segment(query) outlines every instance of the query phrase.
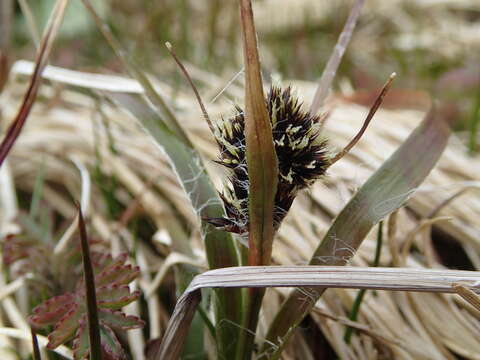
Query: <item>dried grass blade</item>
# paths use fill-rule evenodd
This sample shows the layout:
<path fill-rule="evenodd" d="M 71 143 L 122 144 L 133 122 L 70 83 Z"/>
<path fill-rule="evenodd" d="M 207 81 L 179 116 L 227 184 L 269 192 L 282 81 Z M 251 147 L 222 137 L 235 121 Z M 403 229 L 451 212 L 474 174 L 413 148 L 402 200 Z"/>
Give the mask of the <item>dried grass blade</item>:
<path fill-rule="evenodd" d="M 352 35 L 365 0 L 356 0 L 349 14 L 348 18 L 331 55 L 323 72 L 310 108 L 310 113 L 315 114 L 318 112 L 323 105 L 325 100 L 328 95 L 338 68 Z"/>
<path fill-rule="evenodd" d="M 177 303 L 175 310 L 171 318 L 161 345 L 155 358 L 167 360 L 178 359 L 181 353 L 184 338 L 182 335 L 186 334 L 195 309 L 199 302 L 200 290 L 204 288 L 230 288 L 243 287 L 254 288 L 277 287 L 300 287 L 329 288 L 327 287 L 403 291 L 454 293 L 453 283 L 460 282 L 476 293 L 480 293 L 480 275 L 474 271 L 439 270 L 408 268 L 389 268 L 373 267 L 367 268 L 336 266 L 250 266 L 227 268 L 212 270 L 196 276 L 188 288 Z"/>
<path fill-rule="evenodd" d="M 165 45 L 167 49 L 175 61 L 187 80 L 190 85 L 200 107 L 205 120 L 206 120 L 210 130 L 214 134 L 215 130 L 209 116 L 205 106 L 202 100 L 197 88 L 187 70 L 183 64 L 178 57 L 172 46 L 169 42 L 166 42 Z"/>
<path fill-rule="evenodd" d="M 376 112 L 382 104 L 384 98 L 388 92 L 397 73 L 392 73 L 389 78 L 386 82 L 383 87 L 369 111 L 365 120 L 361 128 L 352 140 L 339 152 L 332 158 L 330 162 L 330 166 L 345 156 L 358 142 L 362 137 Z"/>
<path fill-rule="evenodd" d="M 42 75 L 42 77 L 51 81 L 62 83 L 94 90 L 143 94 L 144 90 L 139 82 L 133 79 L 119 76 L 92 73 L 77 71 L 55 66 L 47 65 Z M 34 70 L 34 63 L 24 60 L 17 60 L 12 67 L 12 73 L 26 75 L 31 75 Z"/>
<path fill-rule="evenodd" d="M 458 294 L 465 300 L 473 306 L 477 311 L 480 315 L 480 299 L 479 295 L 469 288 L 463 284 L 461 284 L 457 283 L 452 285 L 454 291 Z"/>
<path fill-rule="evenodd" d="M 82 261 L 83 265 L 85 286 L 87 305 L 87 320 L 89 332 L 90 360 L 101 360 L 101 346 L 100 331 L 96 296 L 96 292 L 93 268 L 91 260 L 87 234 L 84 220 L 80 206 L 78 208 L 79 227 L 82 253 Z"/>
<path fill-rule="evenodd" d="M 30 112 L 36 98 L 41 81 L 41 75 L 47 63 L 52 47 L 55 38 L 62 21 L 64 15 L 65 9 L 68 4 L 68 0 L 57 0 L 54 8 L 51 14 L 40 45 L 35 62 L 36 64 L 28 89 L 24 96 L 22 104 L 13 122 L 9 128 L 5 137 L 0 146 L 0 167 L 20 134 Z"/>
<path fill-rule="evenodd" d="M 432 109 L 420 126 L 416 129 L 394 154 L 377 170 L 348 203 L 337 217 L 313 255 L 310 262 L 311 265 L 345 265 L 354 254 L 371 228 L 386 216 L 403 205 L 423 181 L 438 160 L 446 145 L 451 131 L 448 122 L 452 120 L 453 115 L 446 107 L 438 110 Z M 262 353 L 268 353 L 274 350 L 273 346 L 286 343 L 292 331 L 308 313 L 325 289 L 303 288 L 293 291 L 283 305 L 270 327 Z"/>

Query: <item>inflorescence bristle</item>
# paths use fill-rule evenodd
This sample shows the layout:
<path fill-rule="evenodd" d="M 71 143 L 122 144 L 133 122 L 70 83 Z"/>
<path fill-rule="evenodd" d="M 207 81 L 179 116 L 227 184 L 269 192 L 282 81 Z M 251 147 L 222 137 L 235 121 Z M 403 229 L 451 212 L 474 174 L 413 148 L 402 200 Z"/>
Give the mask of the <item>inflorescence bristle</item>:
<path fill-rule="evenodd" d="M 309 113 L 302 110 L 302 105 L 297 98 L 293 95 L 290 87 L 283 90 L 277 87 L 272 87 L 267 95 L 266 102 L 268 112 L 271 123 L 273 139 L 278 162 L 278 186 L 275 199 L 274 218 L 274 228 L 277 229 L 289 210 L 299 190 L 305 189 L 325 174 L 330 162 L 327 141 L 320 138 L 320 117 Z M 205 219 L 212 225 L 223 228 L 228 231 L 244 235 L 248 233 L 248 204 L 249 182 L 245 151 L 244 114 L 242 109 L 236 105 L 234 115 L 215 124 L 215 137 L 220 149 L 220 155 L 217 163 L 227 167 L 231 172 L 221 196 L 226 210 L 226 218 Z"/>

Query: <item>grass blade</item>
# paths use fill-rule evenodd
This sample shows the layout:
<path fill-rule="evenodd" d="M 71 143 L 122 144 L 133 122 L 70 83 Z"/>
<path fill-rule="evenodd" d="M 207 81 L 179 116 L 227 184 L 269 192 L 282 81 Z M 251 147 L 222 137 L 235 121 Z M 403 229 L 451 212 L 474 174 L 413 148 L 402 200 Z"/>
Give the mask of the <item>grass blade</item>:
<path fill-rule="evenodd" d="M 30 81 L 28 89 L 24 96 L 22 104 L 13 122 L 9 128 L 5 137 L 0 146 L 0 167 L 13 146 L 16 140 L 20 134 L 30 112 L 36 98 L 41 81 L 41 75 L 47 63 L 52 47 L 55 38 L 62 21 L 64 15 L 65 9 L 68 4 L 68 0 L 58 0 L 55 5 L 44 33 L 36 58 L 36 66 Z"/>
<path fill-rule="evenodd" d="M 319 111 L 328 95 L 338 68 L 352 35 L 365 0 L 356 0 L 349 14 L 348 18 L 331 55 L 323 72 L 312 102 L 310 109 L 310 113 L 315 114 Z"/>
<path fill-rule="evenodd" d="M 273 216 L 275 196 L 277 190 L 278 174 L 277 159 L 273 142 L 272 130 L 266 106 L 258 50 L 257 39 L 251 2 L 250 0 L 240 0 L 240 9 L 245 70 L 245 126 L 246 156 L 248 172 L 249 186 L 248 210 L 249 214 L 248 253 L 248 262 L 250 266 L 270 264 L 274 233 L 273 222 Z M 259 313 L 265 291 L 261 289 L 249 289 L 245 296 L 245 314 L 242 327 L 248 331 L 242 331 L 237 346 L 237 359 L 250 359 L 253 348 Z"/>
<path fill-rule="evenodd" d="M 246 153 L 249 181 L 249 265 L 265 265 L 270 263 L 272 241 L 274 232 L 273 227 L 273 209 L 276 190 L 278 171 L 271 126 L 266 106 L 262 80 L 260 70 L 260 66 L 252 8 L 250 0 L 241 0 L 240 5 L 243 40 L 246 84 L 245 91 L 245 121 Z"/>
<path fill-rule="evenodd" d="M 147 132 L 153 137 L 156 142 L 167 155 L 186 193 L 190 198 L 193 207 L 200 217 L 220 217 L 224 214 L 220 199 L 203 165 L 203 161 L 195 150 L 188 147 L 178 139 L 175 135 L 165 124 L 159 114 L 150 107 L 146 106 L 138 95 L 111 93 L 107 95 L 138 119 Z M 223 231 L 217 230 L 203 221 L 202 226 L 204 231 L 209 263 L 212 268 L 238 265 L 238 261 L 233 241 L 230 235 Z"/>
<path fill-rule="evenodd" d="M 14 4 L 13 0 L 3 0 L 0 4 L 0 94 L 8 78 L 9 68 L 9 56 L 11 44 L 11 39 L 13 16 Z"/>
<path fill-rule="evenodd" d="M 368 268 L 337 266 L 250 266 L 219 269 L 209 271 L 195 277 L 188 288 L 178 301 L 166 330 L 165 335 L 159 350 L 157 359 L 168 360 L 178 359 L 182 349 L 184 338 L 196 308 L 200 300 L 200 290 L 204 288 L 231 288 L 242 287 L 255 288 L 278 287 L 296 287 L 300 286 L 345 288 L 429 292 L 455 293 L 454 284 L 461 283 L 476 294 L 480 293 L 479 277 L 478 272 L 437 269 L 401 268 Z"/>
<path fill-rule="evenodd" d="M 201 218 L 215 218 L 224 216 L 224 211 L 219 197 L 207 173 L 199 154 L 181 141 L 174 134 L 165 124 L 158 113 L 146 105 L 138 95 L 128 94 L 109 94 L 110 97 L 134 115 L 167 155 L 185 191 L 188 195 L 195 210 Z M 219 346 L 223 343 L 231 345 L 232 337 L 236 338 L 239 331 L 237 324 L 242 322 L 242 297 L 241 290 L 235 290 L 220 290 L 216 292 L 216 318 Z M 202 232 L 204 236 L 207 258 L 210 268 L 217 268 L 235 266 L 239 264 L 235 245 L 230 234 L 215 228 L 206 222 L 202 220 Z"/>
<path fill-rule="evenodd" d="M 84 275 L 87 306 L 87 313 L 88 315 L 87 320 L 89 331 L 90 357 L 91 360 L 101 360 L 101 345 L 100 330 L 96 297 L 96 292 L 93 268 L 91 261 L 88 240 L 85 223 L 80 206 L 78 207 L 79 227 L 81 244 Z"/>
<path fill-rule="evenodd" d="M 372 227 L 390 213 L 402 206 L 414 192 L 428 174 L 438 160 L 446 145 L 450 132 L 448 121 L 452 119 L 452 114 L 447 111 L 433 109 L 422 123 L 409 137 L 395 153 L 377 170 L 348 203 L 337 217 L 313 255 L 310 262 L 311 265 L 346 265 Z M 281 309 L 270 326 L 262 353 L 267 354 L 274 352 L 274 346 L 284 346 L 293 331 L 312 308 L 325 289 L 303 288 L 294 290 L 284 303 Z M 278 356 L 282 350 L 278 350 Z"/>
<path fill-rule="evenodd" d="M 38 343 L 38 339 L 37 338 L 36 333 L 32 327 L 31 330 L 32 343 L 33 353 L 33 359 L 36 360 L 42 360 Z"/>
<path fill-rule="evenodd" d="M 349 320 L 353 321 L 357 321 L 358 315 L 364 296 L 367 290 L 365 289 L 360 290 L 355 299 L 349 314 L 348 316 Z M 377 241 L 374 260 L 372 266 L 374 267 L 378 267 L 380 259 L 380 257 L 383 241 L 383 223 L 384 222 L 380 221 L 378 227 L 377 237 Z M 344 335 L 344 339 L 347 344 L 350 344 L 351 337 L 354 329 L 351 327 L 347 327 Z"/>

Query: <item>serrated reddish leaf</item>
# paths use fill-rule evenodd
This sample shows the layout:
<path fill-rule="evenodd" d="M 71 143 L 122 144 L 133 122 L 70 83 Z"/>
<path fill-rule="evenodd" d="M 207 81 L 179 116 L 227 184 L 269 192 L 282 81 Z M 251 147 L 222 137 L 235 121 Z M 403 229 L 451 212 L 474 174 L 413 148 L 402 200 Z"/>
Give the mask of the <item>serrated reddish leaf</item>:
<path fill-rule="evenodd" d="M 80 321 L 80 326 L 77 331 L 75 337 L 72 350 L 73 350 L 75 360 L 79 360 L 86 359 L 89 354 L 89 341 L 87 328 L 85 319 Z"/>
<path fill-rule="evenodd" d="M 126 253 L 121 253 L 114 258 L 113 259 L 110 255 L 102 261 L 99 265 L 102 267 L 103 271 L 108 271 L 108 269 L 117 267 L 118 266 L 125 264 L 128 258 L 128 254 Z"/>
<path fill-rule="evenodd" d="M 47 300 L 33 309 L 33 315 L 29 319 L 30 323 L 35 327 L 42 327 L 55 324 L 65 316 L 65 314 L 71 310 L 74 303 L 75 299 L 74 295 L 70 293 L 66 293 L 66 294 L 54 297 Z"/>
<path fill-rule="evenodd" d="M 106 308 L 119 309 L 136 300 L 140 296 L 140 292 L 136 291 L 130 294 L 130 289 L 128 285 L 119 285 L 115 284 L 113 285 L 108 285 L 97 289 L 97 302 L 98 306 L 102 308 Z"/>
<path fill-rule="evenodd" d="M 35 246 L 36 242 L 30 239 L 21 236 L 15 235 L 9 235 L 4 239 L 3 252 L 3 260 L 4 264 L 9 265 L 21 259 L 28 257 L 30 253 Z"/>
<path fill-rule="evenodd" d="M 120 311 L 115 311 L 108 309 L 100 309 L 99 316 L 101 321 L 108 325 L 109 327 L 120 330 L 125 330 L 141 328 L 145 325 L 144 321 L 137 317 L 132 315 L 127 315 Z"/>
<path fill-rule="evenodd" d="M 130 265 L 118 265 L 113 267 L 109 267 L 96 276 L 95 280 L 96 286 L 102 286 L 115 284 L 120 285 L 127 284 L 136 278 L 140 274 L 140 270 L 138 266 L 132 267 L 134 266 Z"/>
<path fill-rule="evenodd" d="M 98 270 L 97 271 L 101 270 L 112 261 L 111 255 L 107 253 L 91 251 L 91 260 L 94 267 L 94 270 Z"/>
<path fill-rule="evenodd" d="M 102 351 L 108 359 L 115 360 L 123 360 L 127 358 L 124 351 L 114 332 L 105 322 L 101 321 L 100 324 L 101 341 Z"/>
<path fill-rule="evenodd" d="M 46 348 L 53 349 L 71 339 L 75 334 L 75 332 L 79 325 L 80 320 L 85 316 L 85 310 L 82 311 L 81 307 L 77 304 L 72 304 L 70 311 L 62 317 L 55 327 L 54 331 L 48 336 L 49 342 Z"/>

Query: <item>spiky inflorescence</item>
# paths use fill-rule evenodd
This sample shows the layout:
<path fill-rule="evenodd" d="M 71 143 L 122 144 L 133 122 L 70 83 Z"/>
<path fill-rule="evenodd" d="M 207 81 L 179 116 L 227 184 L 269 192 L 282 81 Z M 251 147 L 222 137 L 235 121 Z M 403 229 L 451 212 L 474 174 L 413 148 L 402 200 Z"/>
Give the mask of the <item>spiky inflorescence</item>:
<path fill-rule="evenodd" d="M 273 139 L 278 162 L 278 187 L 275 199 L 274 220 L 274 228 L 277 229 L 289 210 L 298 191 L 307 187 L 324 175 L 329 164 L 327 141 L 320 138 L 320 117 L 311 114 L 302 110 L 302 105 L 297 98 L 293 95 L 290 86 L 283 91 L 277 87 L 272 87 L 266 99 L 267 108 L 271 122 Z M 242 109 L 236 105 L 234 116 L 223 120 L 215 125 L 215 137 L 220 149 L 220 154 L 218 163 L 230 169 L 232 173 L 229 177 L 221 197 L 224 203 L 227 218 L 206 219 L 213 225 L 235 233 L 244 234 L 248 233 L 248 200 L 249 182 L 245 152 L 244 114 Z"/>

